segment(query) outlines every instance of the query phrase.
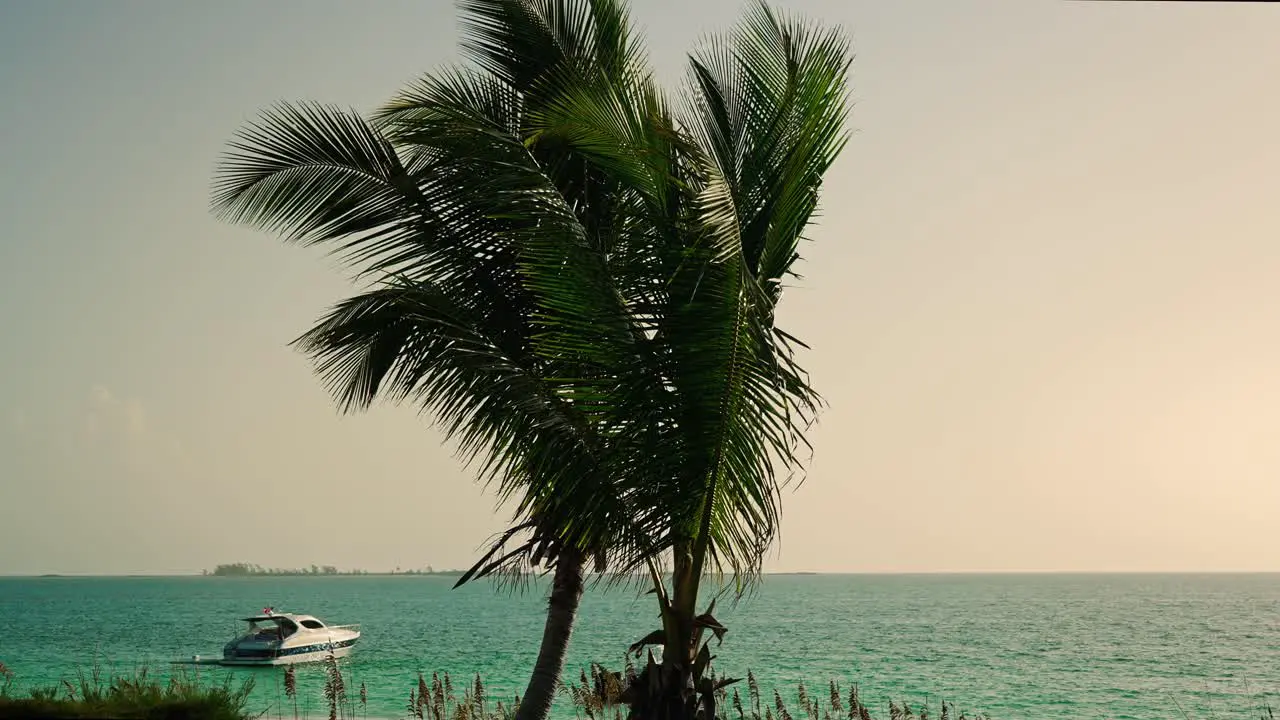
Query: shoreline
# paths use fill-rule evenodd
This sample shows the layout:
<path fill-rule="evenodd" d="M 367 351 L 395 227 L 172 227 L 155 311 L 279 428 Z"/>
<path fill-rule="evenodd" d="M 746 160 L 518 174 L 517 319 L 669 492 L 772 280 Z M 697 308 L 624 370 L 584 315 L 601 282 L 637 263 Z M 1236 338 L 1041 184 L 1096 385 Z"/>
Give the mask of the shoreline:
<path fill-rule="evenodd" d="M 456 578 L 461 576 L 463 572 L 409 573 L 375 572 L 366 573 L 345 573 L 319 574 L 299 573 L 228 575 L 221 575 L 194 573 L 138 573 L 122 574 L 72 573 L 18 574 L 0 574 L 0 580 L 13 579 L 44 580 L 71 579 L 237 579 L 298 578 L 328 578 L 389 577 L 428 578 L 437 577 Z"/>

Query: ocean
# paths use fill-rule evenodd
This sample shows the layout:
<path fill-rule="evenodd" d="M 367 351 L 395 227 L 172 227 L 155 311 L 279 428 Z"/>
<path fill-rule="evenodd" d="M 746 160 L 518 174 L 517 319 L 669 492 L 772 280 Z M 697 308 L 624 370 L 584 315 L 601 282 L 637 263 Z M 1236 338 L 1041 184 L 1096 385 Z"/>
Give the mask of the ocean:
<path fill-rule="evenodd" d="M 823 687 L 830 678 L 857 684 L 876 717 L 887 717 L 888 702 L 947 699 L 962 708 L 1005 720 L 1064 718 L 1257 718 L 1263 704 L 1280 708 L 1280 575 L 774 575 L 738 604 L 723 599 L 716 616 L 730 629 L 715 663 L 720 672 L 735 676 L 752 669 L 762 687 L 794 699 L 796 682 Z M 307 612 L 334 624 L 361 623 L 363 634 L 347 669 L 355 684 L 368 687 L 368 717 L 401 718 L 418 673 L 449 672 L 459 684 L 479 672 L 491 698 L 509 697 L 523 688 L 540 638 L 546 597 L 540 586 L 518 595 L 483 584 L 451 590 L 453 578 L 436 576 L 325 577 L 0 578 L 0 660 L 14 672 L 18 687 L 51 685 L 100 665 L 104 670 L 168 672 L 173 659 L 219 655 L 222 644 L 242 625 L 236 619 L 272 605 L 277 611 Z M 619 669 L 626 646 L 658 626 L 653 600 L 632 590 L 593 590 L 585 596 L 569 659 L 571 676 L 594 660 Z M 205 667 L 198 671 L 210 679 L 255 677 L 252 710 L 292 717 L 292 706 L 279 707 L 281 670 Z M 300 673 L 301 704 L 312 718 L 323 716 L 320 671 L 311 665 Z M 556 715 L 572 718 L 572 708 L 562 699 Z"/>

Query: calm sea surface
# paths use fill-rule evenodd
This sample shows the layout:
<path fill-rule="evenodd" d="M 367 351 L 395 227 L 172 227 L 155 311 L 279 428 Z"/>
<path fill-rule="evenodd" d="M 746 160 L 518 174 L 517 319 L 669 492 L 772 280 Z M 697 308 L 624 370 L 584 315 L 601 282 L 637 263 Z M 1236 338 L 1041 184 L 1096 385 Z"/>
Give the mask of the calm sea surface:
<path fill-rule="evenodd" d="M 797 679 L 815 684 L 834 677 L 859 683 L 878 716 L 886 716 L 887 701 L 945 698 L 1000 719 L 1101 718 L 1256 718 L 1259 705 L 1280 706 L 1280 575 L 1026 575 L 970 576 L 770 576 L 757 594 L 716 614 L 731 628 L 716 665 L 731 675 L 753 669 L 763 685 L 793 698 Z M 540 637 L 544 601 L 540 591 L 514 596 L 483 585 L 451 591 L 451 579 L 441 577 L 197 578 L 0 578 L 0 660 L 14 670 L 21 685 L 48 685 L 89 668 L 97 656 L 104 668 L 127 672 L 141 665 L 166 672 L 172 659 L 216 655 L 238 626 L 234 619 L 270 605 L 281 611 L 307 612 L 333 623 L 362 623 L 364 634 L 350 662 L 354 681 L 368 686 L 370 717 L 400 717 L 418 672 L 447 671 L 456 677 L 482 673 L 492 698 L 522 689 Z M 574 670 L 595 659 L 618 668 L 625 646 L 658 626 L 651 598 L 624 591 L 588 593 L 569 659 Z M 256 677 L 254 708 L 276 716 L 280 670 L 200 667 L 203 676 Z M 311 718 L 322 715 L 319 672 L 312 666 L 299 677 Z"/>

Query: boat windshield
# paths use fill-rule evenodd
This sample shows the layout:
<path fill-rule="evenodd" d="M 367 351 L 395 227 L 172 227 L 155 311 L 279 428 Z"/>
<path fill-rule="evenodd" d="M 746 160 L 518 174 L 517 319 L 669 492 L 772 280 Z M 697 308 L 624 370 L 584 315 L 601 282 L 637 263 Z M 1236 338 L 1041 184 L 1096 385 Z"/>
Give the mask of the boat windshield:
<path fill-rule="evenodd" d="M 267 620 L 257 619 L 249 621 L 248 634 L 260 639 L 268 639 L 286 637 L 296 631 L 297 627 L 292 621 L 285 618 Z"/>

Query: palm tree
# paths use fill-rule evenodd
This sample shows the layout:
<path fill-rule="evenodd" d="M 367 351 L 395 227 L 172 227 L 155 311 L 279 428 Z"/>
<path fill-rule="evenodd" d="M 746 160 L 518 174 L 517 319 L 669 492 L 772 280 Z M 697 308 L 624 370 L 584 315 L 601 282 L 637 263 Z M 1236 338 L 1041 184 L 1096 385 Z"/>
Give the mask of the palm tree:
<path fill-rule="evenodd" d="M 304 244 L 328 244 L 358 269 L 357 279 L 375 278 L 374 286 L 338 305 L 296 344 L 313 357 L 344 410 L 366 409 L 377 397 L 418 402 L 431 412 L 465 458 L 480 460 L 482 476 L 496 482 L 502 500 L 517 499 L 517 523 L 459 583 L 518 562 L 555 568 L 546 626 L 534 671 L 517 713 L 520 720 L 544 718 L 552 705 L 590 557 L 603 569 L 607 550 L 626 558 L 625 540 L 616 538 L 624 514 L 601 466 L 601 438 L 587 403 L 557 385 L 556 377 L 576 375 L 580 386 L 587 373 L 570 358 L 537 351 L 540 300 L 521 275 L 522 254 L 559 233 L 590 243 L 607 244 L 621 226 L 612 216 L 616 183 L 554 143 L 537 140 L 529 121 L 567 87 L 647 83 L 648 72 L 629 37 L 626 13 L 614 0 L 465 0 L 466 50 L 478 68 L 430 75 L 386 106 L 371 124 L 354 113 L 313 105 L 283 105 L 240 133 L 216 180 L 214 207 L 227 220 L 256 225 Z M 504 544 L 521 532 L 529 536 L 512 551 Z"/>
<path fill-rule="evenodd" d="M 797 341 L 774 325 L 776 306 L 816 203 L 821 178 L 843 142 L 846 41 L 757 7 L 736 34 L 693 58 L 687 102 L 677 113 L 653 84 L 627 34 L 626 17 L 611 0 L 467 0 L 470 51 L 482 70 L 437 73 L 395 100 L 371 125 L 355 114 L 316 106 L 284 106 L 242 133 L 220 175 L 214 205 L 229 219 L 280 231 L 298 242 L 332 244 L 375 285 L 341 304 L 300 340 L 347 409 L 364 408 L 378 396 L 421 403 L 516 508 L 516 524 L 472 570 L 479 576 L 512 562 L 554 565 L 555 577 L 542 649 L 521 710 L 523 717 L 544 717 L 554 693 L 588 557 L 621 573 L 645 569 L 658 598 L 662 629 L 637 644 L 662 644 L 662 663 L 651 658 L 627 697 L 637 717 L 713 717 L 716 687 L 707 673 L 711 656 L 702 634 L 724 635 L 711 613 L 696 614 L 701 583 L 707 572 L 729 570 L 742 581 L 753 580 L 778 524 L 779 466 L 798 468 L 796 451 L 819 400 L 791 355 Z M 523 532 L 530 537 L 508 552 L 504 542 Z"/>
<path fill-rule="evenodd" d="M 595 374 L 570 382 L 598 390 L 610 465 L 632 512 L 650 533 L 644 561 L 657 599 L 662 627 L 633 646 L 662 645 L 661 664 L 652 656 L 624 695 L 635 718 L 715 718 L 715 699 L 722 684 L 708 672 L 712 656 L 706 631 L 721 639 L 726 631 L 710 612 L 697 613 L 701 585 L 708 572 L 728 571 L 742 584 L 757 578 L 763 554 L 776 533 L 783 474 L 800 468 L 797 450 L 820 402 L 792 354 L 799 341 L 775 325 L 783 281 L 794 272 L 800 240 L 816 209 L 822 177 L 844 144 L 845 86 L 850 57 L 843 35 L 782 17 L 759 3 L 734 33 L 693 56 L 682 110 L 674 112 L 652 87 L 585 86 L 567 94 L 540 116 L 542 138 L 554 138 L 618 181 L 629 230 L 610 263 L 613 291 L 575 293 L 572 303 L 562 302 L 565 267 L 589 267 L 593 259 L 571 246 L 524 268 L 533 285 L 548 289 L 543 351 L 582 359 Z M 600 389 L 592 380 L 613 377 L 612 386 Z"/>

